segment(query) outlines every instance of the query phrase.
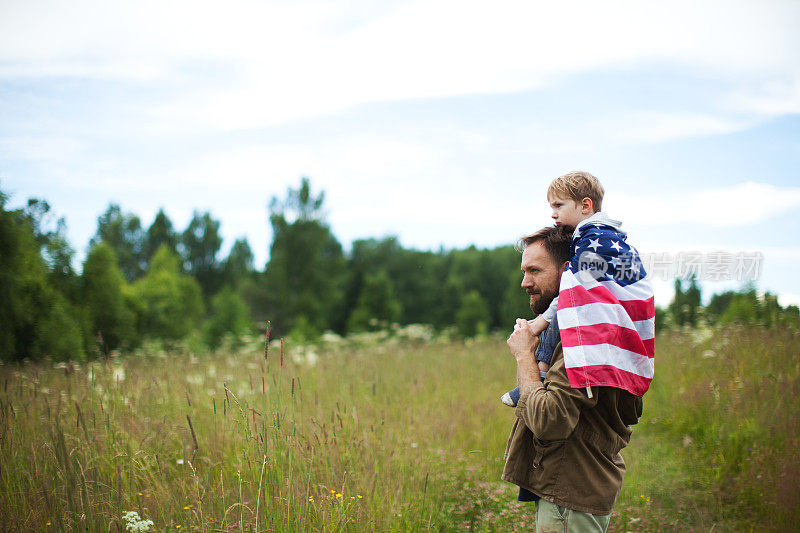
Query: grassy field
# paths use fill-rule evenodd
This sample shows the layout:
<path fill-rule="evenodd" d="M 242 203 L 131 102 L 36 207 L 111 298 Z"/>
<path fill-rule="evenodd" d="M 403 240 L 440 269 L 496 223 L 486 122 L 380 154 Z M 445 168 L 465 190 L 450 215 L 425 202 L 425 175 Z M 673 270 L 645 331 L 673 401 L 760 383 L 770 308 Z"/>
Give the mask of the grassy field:
<path fill-rule="evenodd" d="M 514 382 L 514 364 L 500 337 L 462 343 L 433 337 L 422 327 L 409 327 L 387 335 L 364 335 L 345 340 L 327 336 L 317 345 L 272 344 L 265 360 L 263 340 L 253 339 L 243 348 L 201 354 L 180 346 L 165 350 L 150 346 L 131 354 L 85 364 L 0 365 L 0 522 L 3 530 L 133 531 L 136 512 L 140 531 L 520 531 L 533 528 L 533 505 L 515 502 L 516 488 L 499 480 L 504 447 L 514 412 L 497 400 Z M 792 531 L 800 521 L 800 431 L 800 332 L 730 328 L 671 332 L 658 337 L 656 380 L 645 398 L 645 414 L 623 454 L 629 470 L 611 524 L 612 531 Z"/>

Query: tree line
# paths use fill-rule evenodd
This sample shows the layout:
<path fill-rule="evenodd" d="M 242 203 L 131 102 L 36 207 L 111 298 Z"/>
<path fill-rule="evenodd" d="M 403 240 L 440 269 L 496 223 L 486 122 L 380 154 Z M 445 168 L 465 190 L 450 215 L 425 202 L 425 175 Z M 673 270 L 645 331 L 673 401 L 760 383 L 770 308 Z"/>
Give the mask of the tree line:
<path fill-rule="evenodd" d="M 272 228 L 269 261 L 262 269 L 255 268 L 252 250 L 246 239 L 236 239 L 227 257 L 221 257 L 221 223 L 208 212 L 196 212 L 184 231 L 177 230 L 162 209 L 147 228 L 137 216 L 112 203 L 98 219 L 97 228 L 79 272 L 73 266 L 75 252 L 66 238 L 66 220 L 55 218 L 48 202 L 31 198 L 22 209 L 8 209 L 8 194 L 0 193 L 0 358 L 9 361 L 51 356 L 58 359 L 78 359 L 138 346 L 147 338 L 172 342 L 196 333 L 210 347 L 218 346 L 226 334 L 236 338 L 270 319 L 273 334 L 313 338 L 328 329 L 340 334 L 381 329 L 392 323 L 428 323 L 440 329 L 452 327 L 462 336 L 471 336 L 512 323 L 515 317 L 530 314 L 526 296 L 520 288 L 519 255 L 510 245 L 491 249 L 440 250 L 436 252 L 405 249 L 395 237 L 356 240 L 347 254 L 325 220 L 324 193 L 313 191 L 308 179 L 302 179 L 298 188 L 289 188 L 284 197 L 273 197 L 269 205 L 269 222 Z"/>
<path fill-rule="evenodd" d="M 289 188 L 283 197 L 273 197 L 268 207 L 272 236 L 268 263 L 259 270 L 247 239 L 236 239 L 227 257 L 221 257 L 220 221 L 207 212 L 195 212 L 187 227 L 179 232 L 162 209 L 146 229 L 139 217 L 112 203 L 100 217 L 80 272 L 73 267 L 74 250 L 66 238 L 66 221 L 55 218 L 47 201 L 31 198 L 23 209 L 7 209 L 8 195 L 0 193 L 0 359 L 8 361 L 40 358 L 79 359 L 137 347 L 147 338 L 170 342 L 194 335 L 213 349 L 227 336 L 235 339 L 270 320 L 274 336 L 289 335 L 311 339 L 328 330 L 341 334 L 381 329 L 390 324 L 424 323 L 466 337 L 508 327 L 516 317 L 529 316 L 528 297 L 520 287 L 519 253 L 511 245 L 488 249 L 423 251 L 403 248 L 395 237 L 355 240 L 347 254 L 325 220 L 324 192 L 314 192 L 308 179 L 302 178 L 297 188 Z M 704 309 L 694 279 L 685 292 L 678 280 L 674 304 L 657 314 L 657 327 L 697 324 L 698 320 L 758 320 L 769 324 L 797 315 L 797 308 L 782 310 L 774 297 L 757 295 L 753 289 L 715 296 Z"/>

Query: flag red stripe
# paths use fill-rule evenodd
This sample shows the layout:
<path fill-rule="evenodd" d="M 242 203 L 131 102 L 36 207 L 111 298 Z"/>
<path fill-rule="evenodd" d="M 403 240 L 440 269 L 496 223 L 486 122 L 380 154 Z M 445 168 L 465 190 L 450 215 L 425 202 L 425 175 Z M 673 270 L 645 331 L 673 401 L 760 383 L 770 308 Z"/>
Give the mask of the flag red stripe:
<path fill-rule="evenodd" d="M 610 386 L 620 388 L 628 391 L 637 396 L 643 396 L 648 389 L 652 380 L 614 367 L 609 365 L 595 365 L 585 367 L 567 368 L 566 370 L 569 381 L 572 388 L 582 388 L 588 386 L 589 384 L 597 386 Z"/>
<path fill-rule="evenodd" d="M 616 324 L 601 323 L 560 329 L 561 342 L 564 347 L 570 347 L 603 344 L 611 344 L 618 347 L 650 358 L 654 358 L 654 339 L 642 340 L 637 331 Z"/>
<path fill-rule="evenodd" d="M 606 288 L 602 286 L 597 286 L 587 290 L 585 287 L 579 285 L 570 288 L 561 290 L 559 294 L 559 308 L 577 307 L 585 304 L 594 303 L 600 303 L 617 304 L 622 306 L 633 321 L 646 320 L 655 317 L 654 296 L 644 300 L 619 300 Z"/>

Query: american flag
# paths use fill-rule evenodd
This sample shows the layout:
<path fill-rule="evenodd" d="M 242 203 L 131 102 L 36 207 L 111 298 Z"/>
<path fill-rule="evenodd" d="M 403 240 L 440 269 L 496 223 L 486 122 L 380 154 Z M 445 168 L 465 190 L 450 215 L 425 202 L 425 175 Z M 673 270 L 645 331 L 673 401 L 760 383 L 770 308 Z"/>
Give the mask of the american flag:
<path fill-rule="evenodd" d="M 557 314 L 567 375 L 572 387 L 609 386 L 621 388 L 641 397 L 647 391 L 654 374 L 655 307 L 653 292 L 637 250 L 626 243 L 626 234 L 617 228 L 619 223 L 604 216 L 595 216 L 580 225 L 573 235 L 571 260 L 561 277 Z"/>

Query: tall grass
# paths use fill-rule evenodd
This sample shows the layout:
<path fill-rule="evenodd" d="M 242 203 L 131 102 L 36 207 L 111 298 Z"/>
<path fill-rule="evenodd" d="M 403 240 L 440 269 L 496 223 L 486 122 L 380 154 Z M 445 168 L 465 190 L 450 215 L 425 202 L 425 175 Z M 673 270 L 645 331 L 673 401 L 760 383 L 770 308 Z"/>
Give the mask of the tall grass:
<path fill-rule="evenodd" d="M 154 530 L 243 531 L 413 531 L 516 530 L 533 527 L 533 506 L 515 502 L 516 488 L 499 481 L 503 449 L 514 414 L 497 397 L 514 383 L 514 366 L 501 337 L 464 343 L 432 338 L 423 330 L 407 328 L 387 337 L 364 335 L 347 340 L 330 337 L 315 345 L 272 344 L 265 359 L 263 340 L 252 339 L 243 349 L 201 353 L 179 347 L 166 351 L 154 347 L 84 365 L 44 364 L 0 367 L 0 523 L 10 530 L 75 530 L 124 531 L 123 513 L 133 511 L 154 522 Z M 798 385 L 800 378 L 797 332 L 757 330 L 684 331 L 659 339 L 656 381 L 645 399 L 645 416 L 624 453 L 629 469 L 611 526 L 616 530 L 786 530 L 798 522 Z"/>
<path fill-rule="evenodd" d="M 621 496 L 623 504 L 639 508 L 649 500 L 649 512 L 641 515 L 639 524 L 656 530 L 658 525 L 709 530 L 760 531 L 796 531 L 800 522 L 800 380 L 800 335 L 796 329 L 745 328 L 729 326 L 713 329 L 705 328 L 680 330 L 658 337 L 656 378 L 645 398 L 645 419 L 635 431 L 629 454 L 629 474 Z"/>

